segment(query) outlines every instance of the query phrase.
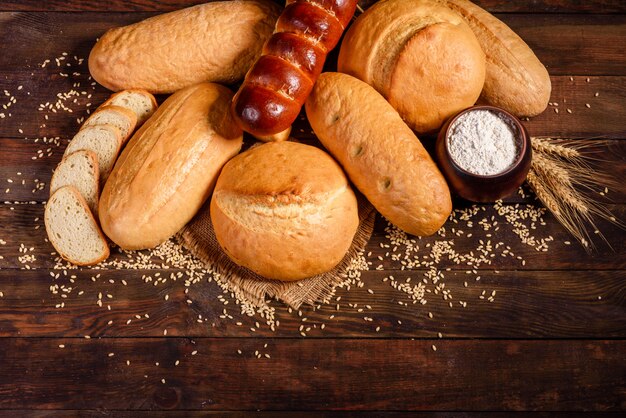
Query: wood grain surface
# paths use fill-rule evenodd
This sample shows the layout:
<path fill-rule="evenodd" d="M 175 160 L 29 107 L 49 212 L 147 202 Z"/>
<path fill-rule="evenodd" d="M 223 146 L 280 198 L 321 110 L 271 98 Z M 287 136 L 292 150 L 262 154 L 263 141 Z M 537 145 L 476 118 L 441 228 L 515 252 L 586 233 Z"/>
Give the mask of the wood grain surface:
<path fill-rule="evenodd" d="M 99 11 L 105 9 L 109 11 L 155 11 L 159 12 L 170 11 L 203 3 L 203 0 L 109 0 L 104 7 L 102 2 L 98 0 L 67 1 L 59 0 L 49 0 L 44 3 L 37 0 L 5 0 L 0 5 L 0 10 L 9 11 Z M 621 13 L 626 12 L 626 6 L 621 0 L 590 0 L 586 1 L 576 0 L 534 0 L 530 2 L 526 0 L 510 0 L 506 1 L 490 0 L 476 0 L 475 3 L 492 12 L 526 12 L 569 13 Z M 373 4 L 377 0 L 360 0 L 359 5 L 364 8 Z M 281 3 L 279 0 L 273 0 Z"/>
<path fill-rule="evenodd" d="M 584 341 L 559 340 L 511 341 L 454 341 L 391 339 L 370 340 L 344 339 L 275 340 L 260 338 L 194 338 L 123 338 L 94 340 L 45 338 L 21 339 L 0 339 L 0 358 L 6 371 L 14 377 L 11 382 L 0 382 L 0 407 L 13 409 L 27 406 L 39 408 L 168 409 L 246 409 L 250 410 L 284 408 L 303 410 L 334 409 L 397 410 L 439 410 L 454 409 L 461 404 L 468 410 L 587 410 L 617 410 L 622 408 L 626 389 L 623 383 L 625 342 L 608 340 Z M 439 346 L 435 353 L 432 349 L 433 343 Z"/>
<path fill-rule="evenodd" d="M 185 282 L 184 272 L 154 256 L 145 258 L 154 264 L 141 270 L 113 268 L 63 270 L 58 264 L 44 231 L 43 212 L 52 172 L 83 119 L 111 94 L 89 78 L 86 59 L 96 39 L 109 28 L 129 24 L 157 14 L 201 3 L 197 0 L 65 1 L 3 0 L 0 7 L 0 189 L 0 417 L 148 416 L 301 417 L 508 417 L 513 410 L 521 417 L 579 416 L 582 411 L 596 412 L 587 416 L 620 416 L 626 408 L 626 245 L 624 229 L 603 221 L 598 224 L 609 244 L 597 239 L 597 250 L 587 254 L 548 213 L 539 220 L 521 219 L 523 226 L 511 227 L 505 213 L 514 208 L 536 208 L 537 202 L 529 191 L 507 198 L 501 206 L 472 205 L 455 198 L 458 211 L 474 211 L 468 221 L 449 221 L 439 236 L 415 239 L 416 249 L 392 248 L 388 223 L 379 216 L 364 256 L 370 266 L 349 289 L 339 288 L 330 304 L 293 311 L 275 301 L 271 303 L 280 326 L 273 330 L 258 316 L 248 316 L 222 288 L 204 278 L 198 283 Z M 514 29 L 532 48 L 551 73 L 553 88 L 549 109 L 525 123 L 532 136 L 596 141 L 594 167 L 614 178 L 593 193 L 620 221 L 626 219 L 626 2 L 615 0 L 562 0 L 512 1 L 476 0 Z M 319 146 L 303 114 L 292 130 L 297 139 Z M 425 305 L 396 288 L 403 283 L 410 288 L 426 281 Z M 454 255 L 474 256 L 484 250 L 489 261 L 476 266 L 454 260 Z M 550 244 L 546 253 L 522 242 L 525 233 Z M 113 250 L 111 260 L 120 262 L 129 256 Z M 408 258 L 424 263 L 411 268 L 400 263 Z M 336 51 L 330 55 L 325 69 L 334 70 Z M 442 258 L 432 249 L 443 244 L 447 250 Z M 431 150 L 434 138 L 422 137 L 425 147 Z M 364 9 L 375 2 L 366 0 L 359 3 Z M 170 278 L 155 284 L 154 277 Z"/>

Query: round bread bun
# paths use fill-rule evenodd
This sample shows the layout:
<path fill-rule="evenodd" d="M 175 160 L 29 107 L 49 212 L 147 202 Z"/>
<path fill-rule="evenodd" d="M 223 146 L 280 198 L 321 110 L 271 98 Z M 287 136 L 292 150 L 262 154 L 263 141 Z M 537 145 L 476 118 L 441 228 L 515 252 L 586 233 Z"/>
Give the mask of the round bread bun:
<path fill-rule="evenodd" d="M 293 142 L 274 142 L 255 147 L 235 157 L 225 165 L 218 179 L 212 198 L 210 208 L 212 222 L 218 242 L 229 257 L 235 262 L 267 278 L 286 281 L 298 280 L 329 271 L 341 261 L 351 245 L 359 223 L 357 201 L 345 175 L 339 165 L 325 152 L 315 147 Z"/>
<path fill-rule="evenodd" d="M 388 0 L 379 2 L 362 14 L 349 29 L 342 43 L 338 61 L 338 71 L 352 75 L 371 85 L 383 95 L 413 130 L 419 133 L 430 133 L 438 130 L 448 118 L 460 111 L 475 104 L 481 93 L 485 82 L 486 66 L 485 55 L 475 35 L 461 16 L 436 0 Z"/>

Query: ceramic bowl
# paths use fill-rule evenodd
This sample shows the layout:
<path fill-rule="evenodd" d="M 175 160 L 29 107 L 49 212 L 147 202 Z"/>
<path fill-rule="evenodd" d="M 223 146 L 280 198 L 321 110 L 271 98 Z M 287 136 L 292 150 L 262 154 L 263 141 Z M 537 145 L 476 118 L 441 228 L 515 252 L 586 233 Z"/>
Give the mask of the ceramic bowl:
<path fill-rule="evenodd" d="M 531 165 L 532 151 L 529 133 L 518 118 L 503 109 L 492 106 L 475 106 L 460 112 L 448 120 L 439 133 L 436 145 L 436 154 L 442 171 L 447 180 L 451 190 L 463 198 L 475 202 L 492 202 L 513 194 L 525 180 Z M 465 114 L 477 110 L 489 110 L 508 120 L 516 128 L 517 156 L 513 164 L 503 172 L 493 175 L 480 175 L 469 172 L 459 166 L 453 159 L 448 149 L 450 128 L 459 117 Z"/>

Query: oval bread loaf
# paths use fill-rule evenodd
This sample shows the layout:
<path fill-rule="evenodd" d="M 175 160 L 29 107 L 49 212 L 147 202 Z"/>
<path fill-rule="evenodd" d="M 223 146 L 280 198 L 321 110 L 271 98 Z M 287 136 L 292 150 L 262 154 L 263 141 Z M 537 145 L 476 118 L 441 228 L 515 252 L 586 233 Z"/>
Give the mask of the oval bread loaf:
<path fill-rule="evenodd" d="M 203 83 L 181 90 L 168 98 L 156 112 L 131 139 L 116 163 L 106 183 L 100 199 L 99 212 L 102 228 L 106 235 L 123 249 L 143 249 L 153 247 L 168 239 L 186 224 L 200 208 L 212 191 L 222 166 L 240 150 L 242 143 L 242 132 L 233 119 L 229 109 L 233 93 L 225 87 L 210 83 Z"/>
<path fill-rule="evenodd" d="M 282 280 L 298 280 L 328 271 L 339 263 L 349 249 L 359 223 L 356 198 L 341 167 L 325 152 L 312 146 L 291 142 L 275 142 L 256 147 L 234 158 L 226 164 L 218 180 L 211 202 L 211 217 L 217 240 L 232 260 L 267 278 Z"/>
<path fill-rule="evenodd" d="M 322 143 L 346 170 L 350 179 L 382 215 L 401 229 L 411 234 L 422 236 L 433 234 L 444 224 L 452 209 L 450 193 L 445 180 L 435 164 L 418 139 L 388 102 L 371 86 L 349 75 L 337 73 L 324 73 L 318 80 L 306 103 L 306 113 L 312 128 Z"/>
<path fill-rule="evenodd" d="M 540 114 L 547 108 L 551 93 L 551 81 L 547 70 L 526 43 L 512 30 L 504 23 L 491 14 L 480 7 L 467 0 L 439 0 L 462 16 L 472 29 L 487 57 L 486 78 L 481 98 L 489 104 L 500 107 L 518 116 L 534 116 Z"/>
<path fill-rule="evenodd" d="M 89 57 L 89 69 L 94 79 L 105 87 L 115 91 L 126 89 L 144 89 L 152 93 L 170 93 L 190 85 L 205 81 L 231 83 L 242 79 L 252 64 L 259 57 L 263 45 L 273 32 L 275 23 L 280 12 L 280 6 L 268 0 L 240 0 L 211 2 L 164 14 L 127 26 L 108 30 L 93 47 Z"/>

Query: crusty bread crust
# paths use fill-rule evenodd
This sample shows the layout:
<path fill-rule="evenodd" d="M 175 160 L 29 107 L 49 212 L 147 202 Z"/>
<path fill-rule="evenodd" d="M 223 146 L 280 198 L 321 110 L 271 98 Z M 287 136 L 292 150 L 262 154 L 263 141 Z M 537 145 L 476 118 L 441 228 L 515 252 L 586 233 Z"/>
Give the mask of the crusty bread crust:
<path fill-rule="evenodd" d="M 131 110 L 124 107 L 112 105 L 109 105 L 105 107 L 100 107 L 92 114 L 89 117 L 80 128 L 81 130 L 87 127 L 97 125 L 107 125 L 112 123 L 96 122 L 101 115 L 107 112 L 110 112 L 117 115 L 125 121 L 124 126 L 128 126 L 127 132 L 123 132 L 120 128 L 122 143 L 126 143 L 133 133 L 137 125 L 137 115 Z"/>
<path fill-rule="evenodd" d="M 325 152 L 312 146 L 291 142 L 274 142 L 255 147 L 235 158 L 226 164 L 219 178 L 211 202 L 211 218 L 218 242 L 233 261 L 248 268 L 265 277 L 285 281 L 302 279 L 331 270 L 341 261 L 350 247 L 359 223 L 356 197 L 339 165 Z"/>
<path fill-rule="evenodd" d="M 125 95 L 134 94 L 142 95 L 143 97 L 147 98 L 150 103 L 150 110 L 147 115 L 141 115 L 137 114 L 137 127 L 141 126 L 156 110 L 158 106 L 156 99 L 151 93 L 145 90 L 141 89 L 128 89 L 112 94 L 99 108 L 107 106 L 114 105 L 117 99 Z M 124 107 L 121 104 L 117 106 Z"/>
<path fill-rule="evenodd" d="M 480 7 L 467 0 L 439 0 L 444 4 L 460 14 L 470 26 L 487 56 L 487 73 L 482 98 L 486 103 L 501 107 L 517 116 L 534 116 L 543 112 L 546 108 L 550 99 L 551 91 L 551 81 L 547 70 L 528 46 L 517 34 L 501 21 Z"/>
<path fill-rule="evenodd" d="M 111 125 L 103 124 L 105 125 L 99 125 L 89 126 L 82 129 L 74 137 L 68 145 L 64 153 L 64 157 L 76 151 L 83 149 L 92 151 L 98 156 L 99 178 L 101 184 L 104 184 L 117 158 L 123 144 L 123 140 L 119 129 Z M 107 156 L 106 160 L 103 156 L 98 155 L 96 147 L 89 144 L 89 139 L 84 136 L 89 135 L 90 132 L 95 132 L 98 131 L 104 131 L 115 138 L 113 139 L 117 145 L 112 155 Z"/>
<path fill-rule="evenodd" d="M 433 234 L 444 224 L 452 209 L 450 193 L 445 180 L 435 164 L 418 139 L 393 108 L 373 87 L 349 75 L 338 73 L 323 73 L 306 102 L 306 112 L 311 126 L 322 143 L 344 168 L 351 180 L 381 214 L 398 227 L 411 234 L 422 236 Z"/>
<path fill-rule="evenodd" d="M 93 168 L 92 173 L 77 173 L 72 180 L 73 185 L 80 193 L 80 189 L 75 185 L 75 181 L 78 180 L 81 174 L 88 174 L 92 176 L 94 180 L 93 188 L 95 188 L 94 193 L 93 205 L 89 205 L 88 197 L 81 194 L 87 203 L 94 217 L 97 217 L 98 204 L 98 200 L 100 193 L 100 182 L 99 175 L 100 171 L 99 166 L 99 161 L 97 156 L 92 150 L 77 150 L 64 156 L 52 176 L 50 183 L 51 195 L 60 188 L 65 185 L 59 185 L 60 168 L 63 164 L 67 164 L 71 159 L 80 156 L 78 155 L 84 156 L 89 159 Z M 75 173 L 74 168 L 71 172 Z"/>
<path fill-rule="evenodd" d="M 110 251 L 106 239 L 91 212 L 86 202 L 77 189 L 72 186 L 65 186 L 60 188 L 54 193 L 50 197 L 45 209 L 44 217 L 44 221 L 49 240 L 52 245 L 62 258 L 76 265 L 83 266 L 97 264 L 107 259 L 110 255 Z M 102 255 L 96 259 L 85 262 L 80 262 L 70 255 L 60 251 L 58 241 L 51 228 L 50 220 L 52 207 L 48 202 L 52 201 L 58 193 L 60 195 L 65 193 L 71 193 L 80 206 L 82 210 L 84 210 L 88 217 L 93 223 L 92 225 L 102 241 L 104 247 L 104 251 Z M 68 238 L 72 239 L 75 237 L 70 237 Z"/>
<path fill-rule="evenodd" d="M 436 0 L 387 0 L 377 3 L 360 16 L 347 32 L 341 47 L 338 63 L 338 71 L 352 75 L 373 86 L 387 99 L 412 129 L 421 133 L 435 132 L 452 115 L 474 104 L 482 91 L 485 78 L 485 56 L 475 36 L 465 21 L 458 14 Z"/>
<path fill-rule="evenodd" d="M 123 249 L 140 249 L 151 248 L 170 238 L 193 217 L 211 193 L 220 170 L 227 161 L 240 151 L 243 133 L 232 118 L 229 108 L 233 93 L 225 87 L 210 83 L 202 83 L 182 90 L 169 97 L 149 120 L 137 131 L 120 156 L 104 188 L 100 201 L 100 219 L 104 233 Z"/>
<path fill-rule="evenodd" d="M 131 25 L 107 31 L 94 46 L 89 57 L 89 70 L 94 79 L 105 87 L 115 91 L 135 88 L 144 89 L 152 93 L 171 93 L 187 86 L 205 81 L 219 82 L 229 84 L 240 80 L 260 54 L 265 41 L 272 33 L 280 11 L 280 6 L 268 0 L 241 0 L 237 1 L 216 1 L 156 16 Z"/>

